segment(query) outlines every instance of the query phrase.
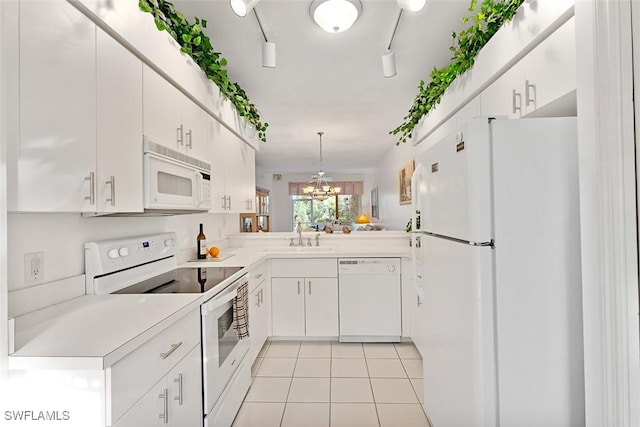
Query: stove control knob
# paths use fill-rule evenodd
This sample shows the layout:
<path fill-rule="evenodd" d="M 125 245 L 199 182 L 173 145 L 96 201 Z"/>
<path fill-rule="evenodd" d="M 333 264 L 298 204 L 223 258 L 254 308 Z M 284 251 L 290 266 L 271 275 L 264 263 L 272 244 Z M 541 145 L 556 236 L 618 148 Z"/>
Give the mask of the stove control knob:
<path fill-rule="evenodd" d="M 122 247 L 124 248 L 120 248 L 118 252 L 121 257 L 125 257 L 129 255 L 129 249 L 126 247 Z"/>
<path fill-rule="evenodd" d="M 117 249 L 110 249 L 108 252 L 108 257 L 112 259 L 115 259 L 119 257 L 119 250 Z"/>
<path fill-rule="evenodd" d="M 165 243 L 165 247 L 169 247 L 173 246 L 173 239 L 169 239 L 165 240 L 164 245 Z"/>

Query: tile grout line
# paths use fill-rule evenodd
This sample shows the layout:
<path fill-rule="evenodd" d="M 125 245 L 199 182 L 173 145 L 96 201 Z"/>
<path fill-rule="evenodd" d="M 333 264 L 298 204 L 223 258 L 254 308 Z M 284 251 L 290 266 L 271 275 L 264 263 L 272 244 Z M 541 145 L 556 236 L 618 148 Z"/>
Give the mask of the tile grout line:
<path fill-rule="evenodd" d="M 332 384 L 333 378 L 332 374 L 333 356 L 333 351 L 332 353 L 333 345 L 333 341 L 331 341 L 329 353 L 329 358 L 330 362 L 329 367 L 329 427 L 331 427 L 332 421 L 331 422 L 332 404 Z"/>
<path fill-rule="evenodd" d="M 368 364 L 368 357 L 367 359 L 366 354 L 364 351 L 364 344 L 363 346 L 363 352 L 365 364 L 367 369 L 367 373 L 370 387 L 374 406 L 378 423 L 378 427 L 382 426 L 381 425 L 380 417 L 378 409 L 378 405 L 373 388 L 372 382 L 371 379 L 371 375 Z"/>

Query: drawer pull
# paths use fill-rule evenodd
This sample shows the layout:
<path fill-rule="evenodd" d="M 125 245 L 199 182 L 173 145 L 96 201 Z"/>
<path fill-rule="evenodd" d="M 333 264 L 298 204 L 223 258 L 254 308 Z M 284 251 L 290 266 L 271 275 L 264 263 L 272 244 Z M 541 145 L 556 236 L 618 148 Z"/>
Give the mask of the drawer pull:
<path fill-rule="evenodd" d="M 256 279 L 258 279 L 263 276 L 263 273 L 258 273 L 260 274 L 256 274 Z"/>
<path fill-rule="evenodd" d="M 164 412 L 160 414 L 159 414 L 158 418 L 163 419 L 163 424 L 168 424 L 168 389 L 165 388 L 163 393 L 159 394 L 158 397 L 159 398 L 163 399 L 163 408 Z"/>
<path fill-rule="evenodd" d="M 174 383 L 178 383 L 178 396 L 174 397 L 174 400 L 178 401 L 179 405 L 182 406 L 183 404 L 183 375 L 179 373 L 178 378 L 174 379 Z"/>
<path fill-rule="evenodd" d="M 172 344 L 170 349 L 169 351 L 165 353 L 161 353 L 160 356 L 163 360 L 170 356 L 176 349 L 182 345 L 182 343 L 181 341 L 176 344 Z"/>

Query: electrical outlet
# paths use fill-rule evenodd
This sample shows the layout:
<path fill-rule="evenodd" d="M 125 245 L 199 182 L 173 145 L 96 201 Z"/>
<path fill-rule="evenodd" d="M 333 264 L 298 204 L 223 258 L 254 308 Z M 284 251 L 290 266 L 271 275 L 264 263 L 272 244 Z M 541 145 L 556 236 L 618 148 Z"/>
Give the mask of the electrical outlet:
<path fill-rule="evenodd" d="M 43 281 L 44 277 L 44 256 L 43 252 L 36 252 L 34 253 L 28 253 L 24 255 L 25 284 L 35 283 Z"/>

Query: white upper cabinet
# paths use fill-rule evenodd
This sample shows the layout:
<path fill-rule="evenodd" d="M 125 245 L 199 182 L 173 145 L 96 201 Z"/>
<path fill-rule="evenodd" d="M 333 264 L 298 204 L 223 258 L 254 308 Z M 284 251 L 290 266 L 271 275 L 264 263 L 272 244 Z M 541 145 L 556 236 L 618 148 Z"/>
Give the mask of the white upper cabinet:
<path fill-rule="evenodd" d="M 575 95 L 572 106 L 569 101 L 555 109 L 550 105 L 575 91 L 577 86 L 576 67 L 575 18 L 572 18 L 552 34 L 525 57 L 525 82 L 523 99 L 525 114 L 538 116 L 575 115 Z M 573 109 L 566 109 L 567 106 Z"/>
<path fill-rule="evenodd" d="M 142 62 L 115 40 L 98 28 L 97 33 L 97 174 L 96 178 L 97 196 L 97 212 L 141 212 L 143 208 L 142 147 Z"/>
<path fill-rule="evenodd" d="M 143 68 L 143 132 L 155 142 L 166 147 L 208 162 L 207 135 L 207 113 L 163 77 L 146 65 Z"/>
<path fill-rule="evenodd" d="M 211 145 L 212 177 L 211 183 L 212 189 L 212 207 L 210 211 L 216 213 L 230 213 L 255 212 L 255 151 L 242 140 L 225 128 L 210 116 L 209 121 L 209 140 Z"/>
<path fill-rule="evenodd" d="M 495 116 L 505 116 L 509 118 L 519 118 L 523 116 L 524 100 L 523 90 L 525 81 L 524 74 L 524 64 L 522 61 L 517 63 L 483 91 L 481 95 L 481 106 L 483 114 Z"/>
<path fill-rule="evenodd" d="M 571 18 L 489 86 L 481 95 L 481 107 L 483 115 L 502 115 L 511 118 L 542 116 L 568 116 L 575 115 L 576 65 L 575 40 L 575 19 Z"/>
<path fill-rule="evenodd" d="M 207 126 L 208 116 L 206 112 L 195 103 L 189 99 L 185 97 L 182 104 L 182 116 L 185 135 L 184 136 L 186 151 L 189 155 L 210 162 L 209 153 L 210 144 L 208 140 L 208 131 Z"/>
<path fill-rule="evenodd" d="M 87 212 L 94 211 L 97 202 L 95 190 L 96 134 L 96 82 L 95 25 L 65 0 L 35 1 L 20 1 L 19 8 L 19 38 L 19 80 L 12 83 L 19 86 L 19 105 L 10 106 L 19 110 L 19 137 L 11 141 L 8 150 L 8 207 L 9 211 Z"/>
<path fill-rule="evenodd" d="M 159 144 L 174 150 L 179 150 L 184 147 L 184 128 L 182 124 L 182 94 L 171 84 L 160 75 L 146 65 L 143 65 L 143 133 Z"/>

